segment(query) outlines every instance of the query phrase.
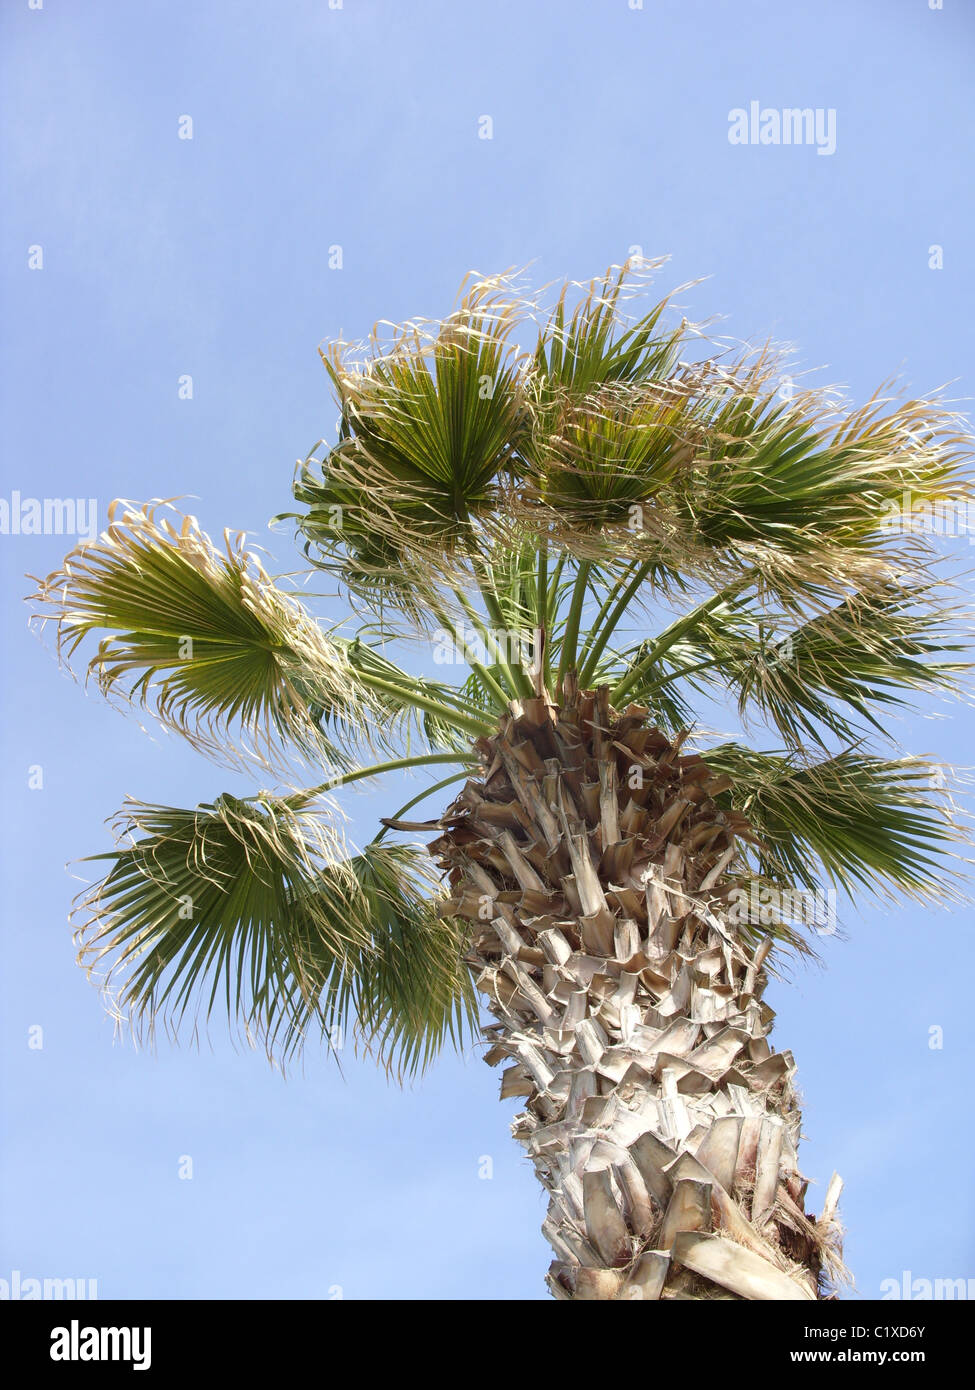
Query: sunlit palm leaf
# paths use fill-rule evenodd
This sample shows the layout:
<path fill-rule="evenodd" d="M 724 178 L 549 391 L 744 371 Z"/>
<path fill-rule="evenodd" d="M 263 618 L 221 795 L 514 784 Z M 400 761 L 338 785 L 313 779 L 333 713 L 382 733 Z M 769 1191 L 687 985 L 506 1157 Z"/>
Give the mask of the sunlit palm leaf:
<path fill-rule="evenodd" d="M 680 337 L 680 329 L 666 330 L 661 321 L 671 295 L 629 324 L 624 317 L 624 305 L 645 286 L 647 280 L 664 262 L 632 259 L 622 267 L 612 267 L 602 280 L 593 280 L 587 287 L 565 286 L 538 340 L 533 361 L 533 394 L 542 409 L 571 397 L 577 401 L 610 384 L 660 380 L 674 369 Z M 569 305 L 570 289 L 585 291 L 574 306 Z"/>
<path fill-rule="evenodd" d="M 405 605 L 418 585 L 424 590 L 424 569 L 450 572 L 455 551 L 469 546 L 475 521 L 494 516 L 501 500 L 501 478 L 513 461 L 523 413 L 520 378 L 507 342 L 513 319 L 512 296 L 503 279 L 475 283 L 457 311 L 429 332 L 422 324 L 409 324 L 394 334 L 391 345 L 374 336 L 368 352 L 357 356 L 341 344 L 323 356 L 342 408 L 341 438 L 319 466 L 309 460 L 296 484 L 295 497 L 309 509 L 299 517 L 299 528 L 324 565 L 363 593 L 376 588 L 397 589 Z"/>
<path fill-rule="evenodd" d="M 341 646 L 330 641 L 296 599 L 275 586 L 255 556 L 244 548 L 243 537 L 227 534 L 225 552 L 221 555 L 188 515 L 177 528 L 152 505 L 119 511 L 122 504 L 113 504 L 110 526 L 98 542 L 79 546 L 66 559 L 62 569 L 44 579 L 35 597 L 45 618 L 56 621 L 60 654 L 68 661 L 87 636 L 105 634 L 87 668 L 104 693 L 153 707 L 158 717 L 207 753 L 218 756 L 231 753 L 230 730 L 238 729 L 261 757 L 274 757 L 274 738 L 340 766 L 348 762 L 347 748 L 321 731 L 330 726 L 349 739 L 370 741 L 370 707 Z"/>
<path fill-rule="evenodd" d="M 961 466 L 968 443 L 958 417 L 935 401 L 910 401 L 884 411 L 880 400 L 861 412 L 842 408 L 829 391 L 810 392 L 785 403 L 777 395 L 783 364 L 767 356 L 757 362 L 697 364 L 660 383 L 625 385 L 573 405 L 546 445 L 537 446 L 538 463 L 508 504 L 526 526 L 542 524 L 574 553 L 598 558 L 610 553 L 651 561 L 667 571 L 723 585 L 745 570 L 761 570 L 767 588 L 784 602 L 817 583 L 837 595 L 845 584 L 891 581 L 905 564 L 904 556 L 928 546 L 890 526 L 894 508 L 939 500 L 939 505 L 964 506 L 973 494 Z"/>
<path fill-rule="evenodd" d="M 884 412 L 885 401 L 877 399 L 860 411 L 844 411 L 828 391 L 807 391 L 784 401 L 779 393 L 781 363 L 764 355 L 753 366 L 742 360 L 704 399 L 704 426 L 679 493 L 678 511 L 682 506 L 700 534 L 713 544 L 765 543 L 776 549 L 810 553 L 830 542 L 846 547 L 878 545 L 890 539 L 885 526 L 891 502 L 899 503 L 906 491 L 913 499 L 938 495 L 956 487 L 961 438 L 957 418 L 929 401 L 909 401 Z"/>

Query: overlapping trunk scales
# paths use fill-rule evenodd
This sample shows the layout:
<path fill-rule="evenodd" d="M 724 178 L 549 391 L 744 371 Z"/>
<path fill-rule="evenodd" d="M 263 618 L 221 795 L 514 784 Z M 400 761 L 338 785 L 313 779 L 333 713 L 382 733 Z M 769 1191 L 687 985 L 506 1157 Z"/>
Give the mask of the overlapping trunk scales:
<path fill-rule="evenodd" d="M 482 779 L 470 781 L 442 819 L 444 834 L 430 847 L 450 876 L 452 911 L 475 922 L 470 961 L 497 1023 L 486 1029 L 489 1064 L 508 1060 L 500 1095 L 527 1097 L 512 1127 L 551 1197 L 543 1230 L 557 1255 L 546 1277 L 556 1298 L 680 1298 L 813 1299 L 827 1296 L 830 1278 L 842 1272 L 835 1212 L 840 1183 L 834 1178 L 818 1221 L 803 1210 L 807 1184 L 796 1166 L 800 1123 L 791 1054 L 769 1048 L 773 1012 L 762 1000 L 767 949 L 729 924 L 723 908 L 738 835 L 748 830 L 744 817 L 720 809 L 713 799 L 726 786 L 698 755 L 680 756 L 680 744 L 646 725 L 647 711 L 635 705 L 615 714 L 604 691 L 579 693 L 570 682 L 560 708 L 541 698 L 514 703 L 495 737 L 479 741 L 486 767 Z"/>

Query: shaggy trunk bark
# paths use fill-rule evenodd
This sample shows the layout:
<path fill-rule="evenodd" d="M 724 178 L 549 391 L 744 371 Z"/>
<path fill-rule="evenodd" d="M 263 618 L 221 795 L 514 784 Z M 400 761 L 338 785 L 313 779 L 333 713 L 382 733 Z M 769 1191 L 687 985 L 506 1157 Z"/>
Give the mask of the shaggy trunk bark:
<path fill-rule="evenodd" d="M 486 763 L 482 779 L 469 781 L 440 823 L 445 831 L 430 849 L 450 875 L 450 910 L 476 923 L 469 961 L 497 1022 L 485 1030 L 490 1065 L 506 1061 L 500 1096 L 527 1098 L 512 1127 L 551 1198 L 543 1231 L 556 1253 L 546 1281 L 559 1299 L 815 1299 L 829 1296 L 830 1281 L 844 1276 L 835 1211 L 841 1185 L 835 1174 L 818 1220 L 803 1209 L 807 1184 L 796 1166 L 800 1124 L 791 1054 L 770 1049 L 773 1012 L 762 1000 L 768 945 L 730 924 L 725 906 L 737 835 L 748 834 L 745 817 L 721 810 L 712 799 L 728 784 L 646 722 L 647 711 L 634 705 L 617 715 L 603 690 L 579 693 L 570 679 L 560 708 L 541 698 L 514 702 L 495 737 L 478 742 Z"/>

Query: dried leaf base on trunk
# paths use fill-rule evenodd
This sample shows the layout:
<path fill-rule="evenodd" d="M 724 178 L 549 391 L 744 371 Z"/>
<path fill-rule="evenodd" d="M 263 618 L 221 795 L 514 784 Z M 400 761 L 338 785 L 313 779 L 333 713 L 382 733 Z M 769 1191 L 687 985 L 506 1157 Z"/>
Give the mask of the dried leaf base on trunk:
<path fill-rule="evenodd" d="M 470 781 L 442 819 L 444 833 L 430 848 L 450 877 L 449 910 L 474 922 L 470 962 L 497 1022 L 486 1030 L 489 1064 L 505 1063 L 500 1095 L 527 1098 L 512 1127 L 551 1197 L 543 1230 L 556 1254 L 547 1278 L 554 1296 L 567 1299 L 814 1299 L 828 1296 L 829 1280 L 843 1274 L 834 1214 L 841 1184 L 834 1178 L 818 1221 L 804 1212 L 805 1182 L 798 1169 L 799 1115 L 791 1054 L 773 1052 L 768 1041 L 774 1013 L 762 1000 L 766 950 L 729 923 L 725 906 L 737 836 L 748 833 L 745 818 L 714 803 L 728 780 L 714 777 L 701 756 L 680 756 L 680 744 L 646 725 L 647 711 L 633 705 L 617 715 L 603 690 L 579 693 L 569 681 L 561 707 L 544 698 L 515 702 L 495 737 L 479 741 L 486 767 L 482 779 Z"/>

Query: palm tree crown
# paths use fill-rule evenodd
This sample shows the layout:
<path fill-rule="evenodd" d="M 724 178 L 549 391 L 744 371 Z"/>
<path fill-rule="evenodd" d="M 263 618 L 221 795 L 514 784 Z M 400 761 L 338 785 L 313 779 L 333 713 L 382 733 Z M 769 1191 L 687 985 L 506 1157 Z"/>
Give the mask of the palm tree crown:
<path fill-rule="evenodd" d="M 957 599 L 932 536 L 897 519 L 970 498 L 968 437 L 941 400 L 874 401 L 856 410 L 830 389 L 783 389 L 781 357 L 717 343 L 662 304 L 639 309 L 649 267 L 630 263 L 585 287 L 565 286 L 546 313 L 509 277 L 474 282 L 442 323 L 413 322 L 357 348 L 338 343 L 322 354 L 342 411 L 337 441 L 316 446 L 297 473 L 293 514 L 309 564 L 339 580 L 354 616 L 342 631 L 324 626 L 236 535 L 217 545 L 170 505 L 115 503 L 108 530 L 39 584 L 36 598 L 65 658 L 96 637 L 86 668 L 107 696 L 144 706 L 206 754 L 236 766 L 259 765 L 277 788 L 243 799 L 221 794 L 192 810 L 126 803 L 103 879 L 81 899 L 80 951 L 136 1025 L 173 1027 L 226 1008 L 233 1024 L 281 1058 L 353 1021 L 359 1041 L 400 1072 L 422 1067 L 448 1038 L 460 1044 L 477 1023 L 468 953 L 472 927 L 421 845 L 389 837 L 416 834 L 409 810 L 436 789 L 483 773 L 499 723 L 577 690 L 604 690 L 608 708 L 638 718 L 706 758 L 715 810 L 737 833 L 720 869 L 728 886 L 810 890 L 822 885 L 938 900 L 959 892 L 946 858 L 961 833 L 944 780 L 890 741 L 890 715 L 916 697 L 957 692 L 965 668 Z M 444 774 L 388 818 L 361 851 L 344 846 L 332 799 L 344 786 L 392 770 L 440 765 Z M 413 674 L 386 653 L 399 640 L 448 645 L 465 672 L 459 680 Z M 707 736 L 701 716 L 716 702 L 733 707 L 747 735 Z M 742 933 L 804 948 L 801 930 L 776 915 Z"/>

